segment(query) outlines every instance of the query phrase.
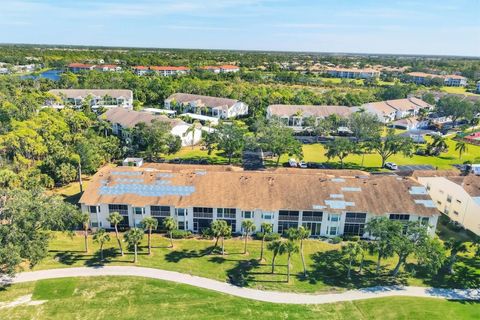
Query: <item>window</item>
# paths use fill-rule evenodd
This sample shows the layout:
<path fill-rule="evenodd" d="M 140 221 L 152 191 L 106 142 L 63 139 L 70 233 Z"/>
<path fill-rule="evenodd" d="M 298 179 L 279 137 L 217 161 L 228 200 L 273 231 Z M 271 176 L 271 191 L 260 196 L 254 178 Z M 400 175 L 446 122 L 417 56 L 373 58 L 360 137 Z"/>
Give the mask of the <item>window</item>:
<path fill-rule="evenodd" d="M 444 212 L 446 214 L 450 213 L 449 212 L 449 211 L 448 207 L 445 207 Z"/>
<path fill-rule="evenodd" d="M 323 217 L 323 212 L 313 211 L 303 211 L 302 216 L 302 221 L 317 221 L 321 222 Z"/>
<path fill-rule="evenodd" d="M 429 218 L 427 217 L 419 217 L 418 219 L 421 223 L 422 225 L 427 226 L 429 225 Z"/>
<path fill-rule="evenodd" d="M 301 225 L 306 229 L 311 231 L 310 232 L 311 236 L 320 236 L 321 232 L 321 223 L 309 222 L 305 222 Z"/>
<path fill-rule="evenodd" d="M 340 219 L 340 215 L 336 214 L 329 214 L 328 217 L 328 221 L 334 222 L 338 222 Z"/>
<path fill-rule="evenodd" d="M 151 206 L 151 215 L 154 217 L 165 217 L 170 216 L 170 207 L 168 206 Z"/>
<path fill-rule="evenodd" d="M 254 212 L 250 211 L 242 211 L 242 217 L 245 219 L 253 219 L 254 217 Z"/>
<path fill-rule="evenodd" d="M 90 213 L 97 213 L 97 207 L 95 206 L 89 206 L 89 209 Z"/>
<path fill-rule="evenodd" d="M 462 203 L 460 199 L 459 201 L 457 198 L 456 202 L 459 204 L 461 204 Z"/>
<path fill-rule="evenodd" d="M 439 190 L 440 195 L 441 194 L 444 194 L 444 191 L 443 190 Z"/>
<path fill-rule="evenodd" d="M 447 200 L 446 201 L 450 203 L 452 202 L 452 196 L 451 195 L 447 195 Z"/>
<path fill-rule="evenodd" d="M 437 203 L 440 207 L 442 204 L 442 202 L 441 201 L 437 201 Z"/>
<path fill-rule="evenodd" d="M 410 215 L 406 214 L 390 214 L 389 219 L 391 220 L 408 221 L 410 217 Z"/>
<path fill-rule="evenodd" d="M 294 221 L 298 221 L 299 217 L 299 211 L 280 210 L 279 213 L 279 220 Z"/>
<path fill-rule="evenodd" d="M 197 218 L 213 218 L 213 208 L 203 207 L 194 207 L 193 210 L 193 216 Z"/>
<path fill-rule="evenodd" d="M 430 192 L 431 188 L 430 183 L 429 185 L 428 183 L 426 188 L 428 192 L 429 190 Z"/>
<path fill-rule="evenodd" d="M 134 207 L 133 210 L 135 214 L 139 215 L 143 215 L 144 213 L 144 208 L 140 207 Z"/>
<path fill-rule="evenodd" d="M 333 236 L 337 235 L 337 227 L 330 227 L 329 233 L 328 234 Z"/>
<path fill-rule="evenodd" d="M 274 213 L 270 212 L 264 212 L 266 213 L 262 213 L 261 218 L 262 216 L 262 219 L 266 220 L 270 220 L 274 218 Z"/>
<path fill-rule="evenodd" d="M 98 222 L 91 222 L 91 227 L 93 228 L 98 227 Z"/>
<path fill-rule="evenodd" d="M 109 213 L 117 212 L 121 215 L 124 216 L 128 216 L 128 205 L 121 205 L 113 204 L 109 204 Z"/>
<path fill-rule="evenodd" d="M 175 211 L 177 216 L 186 216 L 188 213 L 186 208 L 176 208 Z"/>
<path fill-rule="evenodd" d="M 226 218 L 235 219 L 236 217 L 236 209 L 234 208 L 217 208 L 217 218 Z"/>
<path fill-rule="evenodd" d="M 458 216 L 459 214 L 459 212 L 454 210 L 453 213 Z"/>
<path fill-rule="evenodd" d="M 283 233 L 287 230 L 291 228 L 298 228 L 298 222 L 290 221 L 279 221 L 278 224 L 278 233 Z"/>

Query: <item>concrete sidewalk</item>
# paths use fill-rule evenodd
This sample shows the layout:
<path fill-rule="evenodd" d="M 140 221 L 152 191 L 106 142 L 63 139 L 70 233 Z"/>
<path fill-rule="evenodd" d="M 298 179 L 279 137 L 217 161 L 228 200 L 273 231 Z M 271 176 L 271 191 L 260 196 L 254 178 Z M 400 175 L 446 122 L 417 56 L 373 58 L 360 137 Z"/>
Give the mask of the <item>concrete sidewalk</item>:
<path fill-rule="evenodd" d="M 342 293 L 328 294 L 306 294 L 259 290 L 239 287 L 226 283 L 210 279 L 176 272 L 150 268 L 118 266 L 106 266 L 102 267 L 86 267 L 55 269 L 19 273 L 12 279 L 3 281 L 11 284 L 48 279 L 71 277 L 114 276 L 135 276 L 170 281 L 190 285 L 239 297 L 265 302 L 291 304 L 320 304 L 349 301 L 383 297 L 400 296 L 448 299 L 451 300 L 480 300 L 480 289 L 445 289 L 422 287 L 394 286 L 385 287 L 381 286 L 347 291 Z"/>

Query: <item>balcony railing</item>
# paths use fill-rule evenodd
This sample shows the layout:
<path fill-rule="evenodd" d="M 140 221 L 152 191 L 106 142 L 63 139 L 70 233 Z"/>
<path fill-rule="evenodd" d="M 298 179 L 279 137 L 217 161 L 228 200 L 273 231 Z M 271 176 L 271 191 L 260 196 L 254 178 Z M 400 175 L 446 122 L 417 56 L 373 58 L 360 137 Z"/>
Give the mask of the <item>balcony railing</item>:
<path fill-rule="evenodd" d="M 213 218 L 213 213 L 195 213 L 194 211 L 193 216 L 195 218 Z"/>
<path fill-rule="evenodd" d="M 346 217 L 345 223 L 350 223 L 365 224 L 365 218 L 350 218 Z"/>
<path fill-rule="evenodd" d="M 323 218 L 324 217 L 318 216 L 309 216 L 305 217 L 302 217 L 302 221 L 307 222 L 322 222 Z"/>
<path fill-rule="evenodd" d="M 278 220 L 283 221 L 298 221 L 299 219 L 299 217 L 297 216 L 289 216 L 279 215 L 279 216 Z"/>

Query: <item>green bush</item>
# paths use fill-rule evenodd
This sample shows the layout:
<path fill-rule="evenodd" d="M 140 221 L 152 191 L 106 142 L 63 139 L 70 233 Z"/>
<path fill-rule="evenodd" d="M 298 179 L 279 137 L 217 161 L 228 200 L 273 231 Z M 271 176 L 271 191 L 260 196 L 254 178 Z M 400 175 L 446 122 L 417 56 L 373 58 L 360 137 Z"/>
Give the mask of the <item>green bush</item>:
<path fill-rule="evenodd" d="M 360 240 L 360 236 L 343 236 L 343 240 L 346 241 L 358 242 Z"/>
<path fill-rule="evenodd" d="M 267 241 L 272 241 L 280 239 L 280 234 L 276 233 L 267 233 L 265 239 Z M 258 240 L 262 240 L 264 233 L 262 232 L 258 232 L 253 236 Z"/>
<path fill-rule="evenodd" d="M 342 238 L 338 236 L 334 236 L 336 237 L 331 238 L 331 243 L 336 244 L 340 243 L 341 241 L 342 243 Z"/>
<path fill-rule="evenodd" d="M 192 236 L 192 232 L 187 230 L 173 230 L 172 233 L 172 238 L 177 239 L 183 239 L 190 238 Z"/>

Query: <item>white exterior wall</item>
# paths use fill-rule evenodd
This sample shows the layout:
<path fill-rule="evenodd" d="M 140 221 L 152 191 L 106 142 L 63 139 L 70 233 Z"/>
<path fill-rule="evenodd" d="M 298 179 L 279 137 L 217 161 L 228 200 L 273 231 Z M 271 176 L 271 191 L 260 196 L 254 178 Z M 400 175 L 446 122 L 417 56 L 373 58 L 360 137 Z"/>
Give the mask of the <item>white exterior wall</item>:
<path fill-rule="evenodd" d="M 354 210 L 350 210 L 339 213 L 330 213 L 323 210 L 322 220 L 313 223 L 321 223 L 320 236 L 325 237 L 331 237 L 344 235 L 343 234 L 347 212 L 355 212 Z M 262 222 L 271 223 L 273 226 L 273 231 L 278 233 L 279 215 L 279 211 L 263 211 L 259 209 L 251 210 L 243 210 L 236 207 L 236 229 L 231 231 L 237 233 L 241 233 L 241 223 L 247 219 L 242 218 L 242 211 L 252 211 L 254 215 L 252 219 L 256 227 L 256 231 L 260 231 Z M 91 224 L 97 222 L 100 224 L 97 226 L 108 229 L 113 228 L 107 220 L 109 213 L 108 204 L 100 204 L 96 214 L 91 214 Z M 139 225 L 143 218 L 150 216 L 150 206 L 145 206 L 143 215 L 134 214 L 133 206 L 128 205 L 128 209 L 130 226 Z M 179 221 L 186 221 L 189 230 L 193 231 L 193 207 L 187 207 L 187 215 L 184 217 L 176 217 L 175 208 L 170 205 L 170 216 L 175 218 Z M 438 218 L 438 214 L 429 218 L 429 234 L 434 236 Z M 303 221 L 303 211 L 300 209 L 297 228 L 303 224 L 311 221 Z M 262 219 L 262 213 L 273 213 L 273 219 Z M 329 221 L 329 215 L 340 215 L 339 221 Z M 421 216 L 410 214 L 409 221 L 418 221 Z M 379 215 L 367 214 L 365 222 L 367 222 Z M 81 207 L 82 212 L 89 212 L 89 206 L 82 204 Z M 212 221 L 217 220 L 217 208 L 214 207 Z M 337 228 L 336 234 L 330 234 L 329 231 L 332 226 Z M 383 216 L 389 217 L 389 212 Z M 304 210 L 307 211 L 316 211 L 314 210 Z M 367 234 L 362 235 L 367 237 Z"/>
<path fill-rule="evenodd" d="M 457 222 L 466 228 L 478 235 L 480 235 L 480 204 L 475 201 L 461 186 L 443 177 L 419 177 L 418 181 L 426 187 L 433 201 L 436 203 L 438 210 L 446 215 L 452 220 Z M 447 200 L 451 197 L 450 201 Z"/>
<path fill-rule="evenodd" d="M 248 105 L 243 102 L 237 102 L 230 108 L 228 110 L 226 117 L 229 118 L 248 114 Z"/>
<path fill-rule="evenodd" d="M 187 130 L 192 126 L 188 124 L 181 124 L 172 128 L 171 133 L 172 135 L 179 136 L 182 142 L 182 146 L 189 146 L 197 144 L 200 142 L 202 134 L 201 129 L 195 129 L 195 133 L 190 132 L 186 134 Z"/>

